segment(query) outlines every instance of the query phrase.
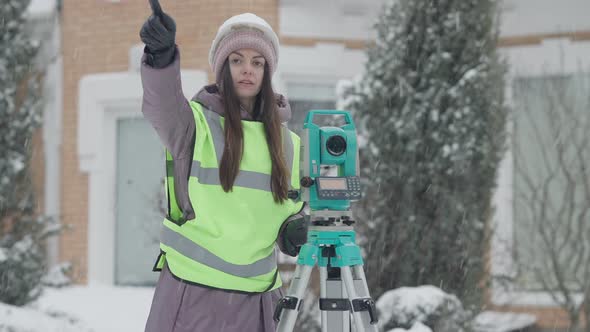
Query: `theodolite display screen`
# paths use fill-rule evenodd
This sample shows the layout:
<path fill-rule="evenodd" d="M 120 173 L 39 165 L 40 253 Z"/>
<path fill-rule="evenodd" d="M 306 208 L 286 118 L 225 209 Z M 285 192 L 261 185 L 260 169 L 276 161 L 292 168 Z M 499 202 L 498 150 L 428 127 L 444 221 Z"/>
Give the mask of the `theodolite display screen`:
<path fill-rule="evenodd" d="M 316 177 L 317 188 L 317 198 L 323 200 L 357 200 L 361 198 L 360 179 L 358 176 L 351 176 L 347 177 Z"/>
<path fill-rule="evenodd" d="M 321 191 L 322 190 L 346 190 L 347 188 L 346 178 L 320 178 L 318 182 Z"/>

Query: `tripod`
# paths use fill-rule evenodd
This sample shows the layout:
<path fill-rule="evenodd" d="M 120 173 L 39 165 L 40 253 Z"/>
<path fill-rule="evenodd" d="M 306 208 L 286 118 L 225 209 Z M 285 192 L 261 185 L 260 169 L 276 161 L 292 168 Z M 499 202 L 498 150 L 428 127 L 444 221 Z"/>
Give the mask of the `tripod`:
<path fill-rule="evenodd" d="M 350 211 L 320 211 L 316 215 L 317 220 L 313 221 L 309 229 L 307 243 L 301 248 L 298 258 L 296 269 L 288 291 L 287 295 L 280 300 L 274 312 L 274 318 L 278 323 L 277 332 L 292 332 L 302 303 L 305 290 L 308 284 L 313 267 L 317 264 L 320 272 L 320 292 L 321 332 L 346 332 L 351 331 L 351 315 L 354 321 L 357 332 L 377 332 L 377 314 L 374 301 L 370 297 L 363 269 L 363 263 L 359 247 L 355 243 L 355 233 L 351 225 Z"/>

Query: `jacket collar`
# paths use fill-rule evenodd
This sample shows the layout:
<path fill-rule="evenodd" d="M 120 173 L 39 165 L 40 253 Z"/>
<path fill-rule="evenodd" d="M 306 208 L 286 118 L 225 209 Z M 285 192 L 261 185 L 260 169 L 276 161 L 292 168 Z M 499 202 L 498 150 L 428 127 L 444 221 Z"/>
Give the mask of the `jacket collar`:
<path fill-rule="evenodd" d="M 223 106 L 221 95 L 216 84 L 211 84 L 203 87 L 192 99 L 192 100 L 200 103 L 207 108 L 222 116 L 225 116 L 225 109 Z M 283 123 L 289 121 L 291 117 L 291 109 L 287 100 L 283 95 L 275 93 L 275 97 L 280 120 Z M 241 116 L 243 120 L 254 121 L 248 112 L 241 110 Z"/>

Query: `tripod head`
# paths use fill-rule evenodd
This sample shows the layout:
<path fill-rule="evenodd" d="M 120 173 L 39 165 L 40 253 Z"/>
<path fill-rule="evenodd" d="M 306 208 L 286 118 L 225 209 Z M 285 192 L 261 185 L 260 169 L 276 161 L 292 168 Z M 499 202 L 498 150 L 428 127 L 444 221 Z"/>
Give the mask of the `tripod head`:
<path fill-rule="evenodd" d="M 307 115 L 301 135 L 301 145 L 300 168 L 301 199 L 307 202 L 310 209 L 310 217 L 313 225 L 322 226 L 345 225 L 350 226 L 353 222 L 349 202 L 359 200 L 361 196 L 359 162 L 356 129 L 349 112 L 337 110 L 310 110 Z M 316 115 L 340 115 L 344 117 L 345 123 L 342 127 L 321 127 L 313 122 Z M 336 167 L 336 174 L 321 174 L 322 167 Z"/>

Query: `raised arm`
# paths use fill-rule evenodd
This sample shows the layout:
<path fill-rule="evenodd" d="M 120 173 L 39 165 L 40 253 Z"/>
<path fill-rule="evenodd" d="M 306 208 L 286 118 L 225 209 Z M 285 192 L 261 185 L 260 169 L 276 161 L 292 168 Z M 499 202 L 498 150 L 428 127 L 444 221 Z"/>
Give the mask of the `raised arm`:
<path fill-rule="evenodd" d="M 163 12 L 158 0 L 149 0 L 152 8 L 152 14 L 143 25 L 140 31 L 141 40 L 145 43 L 144 54 L 141 60 L 141 75 L 143 90 L 142 113 L 154 128 L 165 146 L 175 159 L 180 159 L 190 154 L 192 140 L 191 139 L 195 129 L 194 118 L 189 104 L 182 91 L 180 72 L 180 53 L 175 43 L 176 24 L 170 16 Z"/>

